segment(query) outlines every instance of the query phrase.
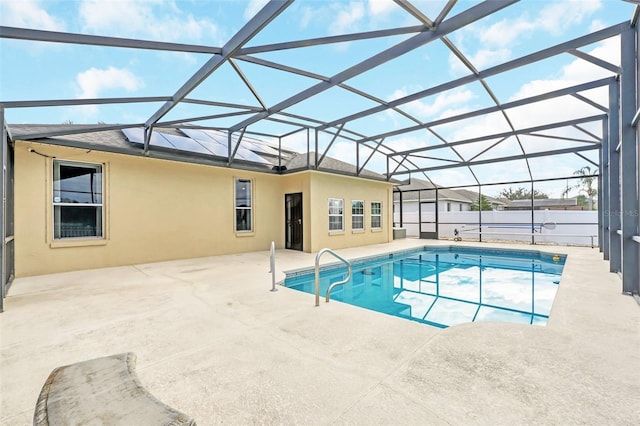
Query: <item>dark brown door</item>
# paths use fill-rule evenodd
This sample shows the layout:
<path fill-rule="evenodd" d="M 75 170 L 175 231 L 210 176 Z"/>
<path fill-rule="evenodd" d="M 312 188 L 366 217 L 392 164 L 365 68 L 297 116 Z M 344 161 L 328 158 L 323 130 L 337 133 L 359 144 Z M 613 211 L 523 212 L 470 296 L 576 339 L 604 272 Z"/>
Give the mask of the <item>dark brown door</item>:
<path fill-rule="evenodd" d="M 302 220 L 303 216 L 302 205 L 302 193 L 294 193 L 292 194 L 285 194 L 285 213 L 286 219 L 285 230 L 286 248 L 303 251 L 303 225 Z"/>

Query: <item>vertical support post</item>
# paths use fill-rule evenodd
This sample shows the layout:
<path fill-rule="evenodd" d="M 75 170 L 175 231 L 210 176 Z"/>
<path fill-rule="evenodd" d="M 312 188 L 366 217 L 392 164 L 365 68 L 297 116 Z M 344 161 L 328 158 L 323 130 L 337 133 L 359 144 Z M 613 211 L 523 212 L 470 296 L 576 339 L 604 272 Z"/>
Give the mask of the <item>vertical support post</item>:
<path fill-rule="evenodd" d="M 609 100 L 610 104 L 609 109 L 609 166 L 608 170 L 609 182 L 609 204 L 608 208 L 609 220 L 609 228 L 608 232 L 609 246 L 609 254 L 610 272 L 620 272 L 621 268 L 621 251 L 620 236 L 616 233 L 620 226 L 620 169 L 620 156 L 616 149 L 620 136 L 619 132 L 620 86 L 619 80 L 609 85 Z"/>
<path fill-rule="evenodd" d="M 307 169 L 311 168 L 310 167 L 310 130 L 307 126 L 307 156 L 306 154 L 307 160 Z"/>
<path fill-rule="evenodd" d="M 609 172 L 609 155 L 610 151 L 609 132 L 609 122 L 608 117 L 604 117 L 602 124 L 602 138 L 600 170 L 599 189 L 599 200 L 598 204 L 599 214 L 602 218 L 602 224 L 599 230 L 599 240 L 604 260 L 609 260 L 609 246 L 610 214 Z"/>
<path fill-rule="evenodd" d="M 399 189 L 399 214 L 400 216 L 399 225 L 401 229 L 403 226 L 403 194 L 402 190 Z"/>
<path fill-rule="evenodd" d="M 419 238 L 421 238 L 422 232 L 421 227 L 422 229 L 422 211 L 421 194 L 422 190 L 418 190 L 418 234 Z"/>
<path fill-rule="evenodd" d="M 479 242 L 482 242 L 482 202 L 481 204 L 482 196 L 482 187 L 479 183 L 478 188 L 478 220 L 479 238 Z"/>
<path fill-rule="evenodd" d="M 319 151 L 318 142 L 318 130 L 316 127 L 315 132 L 315 150 L 314 155 L 315 153 L 314 164 L 314 169 L 318 170 L 318 149 Z"/>
<path fill-rule="evenodd" d="M 621 96 L 620 128 L 621 140 L 620 158 L 621 192 L 621 239 L 622 273 L 623 293 L 640 294 L 640 288 L 638 262 L 640 258 L 640 246 L 631 238 L 638 233 L 638 177 L 636 132 L 632 125 L 636 109 L 636 57 L 635 32 L 632 28 L 621 33 L 621 50 L 622 68 L 620 88 Z"/>
<path fill-rule="evenodd" d="M 6 183 L 6 173 L 7 169 L 6 165 L 7 159 L 7 147 L 8 141 L 5 126 L 4 107 L 0 106 L 0 129 L 2 133 L 2 146 L 0 150 L 0 164 L 2 165 L 2 169 L 0 173 L 0 200 L 1 204 L 0 209 L 0 263 L 0 312 L 3 312 L 3 303 L 7 282 L 6 257 L 6 239 L 5 218 L 7 204 L 5 187 Z"/>
<path fill-rule="evenodd" d="M 436 184 L 435 189 L 435 235 L 436 239 L 439 239 L 439 196 L 438 187 Z"/>
<path fill-rule="evenodd" d="M 531 184 L 531 221 L 530 225 L 531 237 L 531 245 L 535 244 L 535 238 L 534 234 L 535 230 L 535 208 L 534 183 L 532 179 Z"/>
<path fill-rule="evenodd" d="M 390 179 L 390 158 L 388 154 L 386 157 L 386 181 L 389 181 Z"/>
<path fill-rule="evenodd" d="M 359 176 L 360 172 L 360 160 L 359 162 L 360 154 L 360 143 L 356 142 L 356 176 Z"/>
<path fill-rule="evenodd" d="M 279 151 L 278 160 L 278 173 L 281 174 L 282 174 L 282 138 L 280 137 L 278 137 L 278 153 Z"/>

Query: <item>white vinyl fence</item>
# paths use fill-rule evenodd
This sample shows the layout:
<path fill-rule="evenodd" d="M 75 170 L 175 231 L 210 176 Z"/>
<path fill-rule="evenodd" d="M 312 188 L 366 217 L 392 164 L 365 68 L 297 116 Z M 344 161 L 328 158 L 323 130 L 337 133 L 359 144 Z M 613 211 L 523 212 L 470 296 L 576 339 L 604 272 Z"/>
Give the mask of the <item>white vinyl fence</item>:
<path fill-rule="evenodd" d="M 440 238 L 451 239 L 455 237 L 455 230 L 458 229 L 458 236 L 465 240 L 478 240 L 481 232 L 483 240 L 498 240 L 531 242 L 532 233 L 531 218 L 531 211 L 482 211 L 482 226 L 479 225 L 479 213 L 475 211 L 449 212 L 439 211 L 438 216 L 438 232 Z M 536 243 L 548 243 L 582 245 L 597 245 L 598 228 L 597 223 L 598 218 L 597 211 L 563 211 L 549 210 L 539 211 L 535 210 L 534 215 L 533 235 Z M 418 211 L 403 211 L 403 226 L 406 230 L 407 237 L 419 237 Z M 431 230 L 434 226 L 423 222 L 435 221 L 435 212 L 423 212 L 422 218 L 423 224 L 422 231 Z M 399 227 L 400 217 L 399 212 L 394 212 L 394 226 Z"/>

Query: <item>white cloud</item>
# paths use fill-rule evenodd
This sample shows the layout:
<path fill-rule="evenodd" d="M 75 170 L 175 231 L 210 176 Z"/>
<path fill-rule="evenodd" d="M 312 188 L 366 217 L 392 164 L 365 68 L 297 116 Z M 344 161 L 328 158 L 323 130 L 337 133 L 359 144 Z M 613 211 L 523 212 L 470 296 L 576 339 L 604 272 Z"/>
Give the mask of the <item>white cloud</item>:
<path fill-rule="evenodd" d="M 352 30 L 365 17 L 365 8 L 363 3 L 359 2 L 352 2 L 346 5 L 339 3 L 335 3 L 331 6 L 339 11 L 337 15 L 329 27 L 329 33 L 334 34 L 342 34 Z"/>
<path fill-rule="evenodd" d="M 91 68 L 77 74 L 76 81 L 79 91 L 77 98 L 84 99 L 98 98 L 106 91 L 116 89 L 123 89 L 129 92 L 135 91 L 143 86 L 143 82 L 131 72 L 125 69 L 119 69 L 112 66 L 107 69 L 103 69 Z M 99 114 L 99 107 L 96 105 L 83 105 L 70 108 L 72 115 L 83 117 L 84 120 L 90 120 Z"/>
<path fill-rule="evenodd" d="M 97 98 L 105 91 L 115 89 L 123 89 L 129 92 L 137 90 L 143 86 L 143 82 L 130 71 L 125 69 L 121 69 L 113 67 L 106 69 L 91 68 L 78 74 L 76 78 L 76 82 L 80 90 L 78 98 Z"/>
<path fill-rule="evenodd" d="M 371 15 L 376 16 L 383 16 L 388 14 L 395 9 L 395 2 L 392 0 L 368 0 L 368 9 Z"/>
<path fill-rule="evenodd" d="M 579 59 L 575 59 L 568 64 L 561 68 L 560 72 L 557 78 L 552 78 L 541 80 L 533 80 L 523 85 L 520 89 L 511 99 L 518 99 L 533 96 L 556 89 L 611 76 L 611 72 L 604 69 L 589 62 Z M 600 45 L 588 52 L 590 54 L 613 64 L 620 64 L 620 51 L 619 38 L 615 37 L 603 41 Z M 606 106 L 606 98 L 597 100 Z"/>
<path fill-rule="evenodd" d="M 265 4 L 267 4 L 268 0 L 251 0 L 245 9 L 243 16 L 244 16 L 245 20 L 249 20 L 254 16 L 263 8 Z"/>
<path fill-rule="evenodd" d="M 175 4 L 169 8 L 160 0 L 139 1 L 135 0 L 108 1 L 98 0 L 83 0 L 79 8 L 79 19 L 84 31 L 93 33 L 106 34 L 111 36 L 148 38 L 165 41 L 203 41 L 210 44 L 219 43 L 218 36 L 219 30 L 216 24 L 206 19 L 200 19 L 190 14 L 183 13 Z"/>
<path fill-rule="evenodd" d="M 472 55 L 467 55 L 467 58 L 477 70 L 482 70 L 494 65 L 508 60 L 511 55 L 511 50 L 504 48 L 497 49 L 479 49 Z M 468 74 L 470 71 L 452 52 L 449 56 L 449 66 L 452 71 L 457 74 Z"/>
<path fill-rule="evenodd" d="M 24 28 L 31 28 L 40 30 L 57 31 L 66 31 L 66 26 L 64 21 L 51 15 L 41 6 L 41 2 L 37 0 L 22 0 L 18 1 L 2 1 L 0 17 L 1 25 Z"/>
<path fill-rule="evenodd" d="M 589 16 L 602 7 L 601 0 L 581 0 L 580 2 L 564 1 L 549 4 L 542 8 L 538 17 L 534 23 L 534 27 L 538 27 L 552 34 L 560 34 L 570 26 L 581 23 Z"/>
<path fill-rule="evenodd" d="M 523 17 L 516 20 L 516 21 L 504 19 L 488 27 L 479 29 L 479 40 L 483 45 L 502 46 L 510 46 L 519 37 L 524 33 L 530 31 L 535 27 L 534 23 Z"/>
<path fill-rule="evenodd" d="M 470 90 L 459 89 L 441 93 L 433 99 L 429 98 L 421 100 L 416 100 L 403 105 L 403 109 L 420 118 L 433 118 L 447 110 L 452 106 L 460 106 L 472 100 L 475 96 Z M 402 88 L 393 92 L 389 100 L 393 100 L 405 97 L 409 94 L 406 88 Z"/>
<path fill-rule="evenodd" d="M 504 19 L 485 27 L 478 24 L 471 25 L 456 35 L 456 45 L 465 55 L 477 69 L 481 70 L 487 67 L 505 61 L 512 56 L 511 47 L 516 46 L 521 40 L 533 37 L 537 31 L 556 36 L 561 34 L 573 26 L 582 23 L 603 6 L 601 0 L 585 0 L 579 2 L 571 1 L 539 2 L 542 6 L 536 16 L 530 16 L 530 10 L 513 19 Z M 457 74 L 468 70 L 451 54 L 449 59 L 450 69 Z M 472 44 L 478 48 L 473 54 L 473 48 L 465 48 L 465 44 Z M 594 20 L 590 26 L 603 25 L 600 21 Z"/>
<path fill-rule="evenodd" d="M 595 32 L 605 28 L 606 27 L 605 23 L 598 19 L 594 19 L 591 23 L 589 29 L 590 32 Z"/>

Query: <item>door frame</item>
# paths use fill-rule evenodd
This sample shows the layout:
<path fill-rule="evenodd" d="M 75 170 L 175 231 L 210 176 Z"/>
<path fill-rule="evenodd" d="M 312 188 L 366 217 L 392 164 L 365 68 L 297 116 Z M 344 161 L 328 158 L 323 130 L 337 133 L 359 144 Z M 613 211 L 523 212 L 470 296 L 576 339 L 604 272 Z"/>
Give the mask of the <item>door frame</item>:
<path fill-rule="evenodd" d="M 304 236 L 303 229 L 304 231 L 303 216 L 303 192 L 298 192 L 296 193 L 291 193 L 285 194 L 285 198 L 284 202 L 285 206 L 285 248 L 288 249 L 303 251 L 304 245 L 303 247 Z M 291 215 L 291 211 L 288 206 L 289 200 L 293 201 L 297 196 L 299 199 L 299 216 L 298 220 L 299 232 L 293 232 L 294 224 L 291 224 L 292 219 Z M 299 241 L 292 241 L 295 235 L 299 235 Z"/>
<path fill-rule="evenodd" d="M 419 239 L 438 239 L 438 203 L 436 197 L 436 201 L 419 201 Z M 434 220 L 432 221 L 423 220 L 423 205 L 431 205 L 431 204 L 435 206 L 434 214 Z M 423 224 L 429 225 L 430 224 L 434 226 L 435 231 L 423 231 Z"/>

